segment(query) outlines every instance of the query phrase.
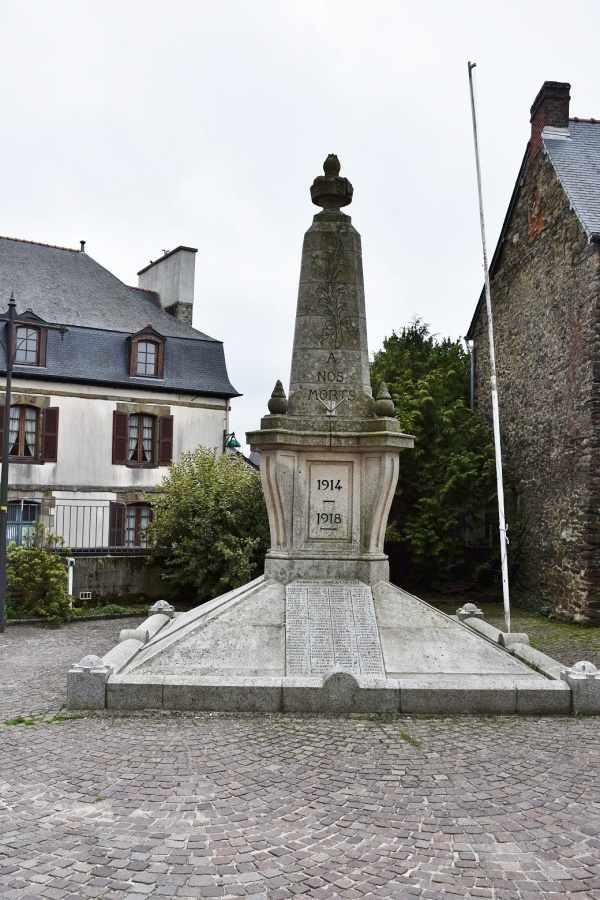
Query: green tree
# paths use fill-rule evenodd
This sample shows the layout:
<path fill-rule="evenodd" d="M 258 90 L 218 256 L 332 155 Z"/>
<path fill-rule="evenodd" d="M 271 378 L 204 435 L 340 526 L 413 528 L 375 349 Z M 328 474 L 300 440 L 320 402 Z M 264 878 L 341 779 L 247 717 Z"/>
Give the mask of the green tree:
<path fill-rule="evenodd" d="M 262 572 L 265 553 L 269 545 L 269 527 L 260 478 L 240 457 L 219 454 L 203 447 L 183 454 L 180 461 L 170 467 L 169 475 L 163 479 L 160 496 L 153 506 L 154 517 L 149 529 L 153 558 L 162 564 L 165 571 L 163 577 L 177 588 L 195 587 L 200 600 L 204 600 L 244 584 Z"/>
<path fill-rule="evenodd" d="M 52 534 L 42 522 L 35 522 L 22 546 L 13 543 L 9 546 L 7 556 L 7 578 L 8 598 L 7 609 L 9 617 L 42 617 L 57 623 L 72 618 L 71 601 L 68 592 L 68 580 L 66 567 L 60 555 L 70 553 L 62 537 Z"/>
<path fill-rule="evenodd" d="M 478 514 L 495 500 L 495 485 L 493 446 L 478 414 L 470 409 L 470 359 L 460 341 L 436 340 L 426 324 L 417 319 L 398 334 L 394 333 L 384 341 L 384 348 L 375 354 L 371 368 L 372 387 L 376 394 L 382 381 L 387 383 L 403 431 L 415 436 L 415 448 L 402 453 L 400 460 L 400 476 L 391 511 L 386 538 L 400 553 L 405 562 L 403 576 L 407 582 L 431 581 L 449 564 L 464 561 L 464 542 L 459 529 L 461 515 Z"/>

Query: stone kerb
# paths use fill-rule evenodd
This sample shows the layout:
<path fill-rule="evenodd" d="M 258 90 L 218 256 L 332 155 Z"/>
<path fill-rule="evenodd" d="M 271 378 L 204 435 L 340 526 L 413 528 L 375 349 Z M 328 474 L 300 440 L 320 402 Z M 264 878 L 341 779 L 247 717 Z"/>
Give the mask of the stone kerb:
<path fill-rule="evenodd" d="M 494 643 L 498 645 L 500 636 L 502 632 L 497 628 L 479 618 L 471 616 L 461 620 L 463 624 L 472 630 L 487 638 Z"/>
<path fill-rule="evenodd" d="M 502 632 L 499 637 L 499 644 L 504 647 L 508 648 L 514 644 L 520 644 L 529 645 L 529 636 L 525 633 L 512 632 L 508 633 Z"/>
<path fill-rule="evenodd" d="M 140 627 L 133 629 L 122 629 L 119 635 L 119 642 L 131 639 L 139 641 L 143 644 L 148 643 L 150 636 L 148 630 Z"/>
<path fill-rule="evenodd" d="M 557 681 L 561 681 L 561 673 L 564 668 L 561 663 L 545 654 L 526 644 L 519 643 L 509 644 L 507 648 L 510 653 L 520 659 L 524 662 L 550 679 Z"/>
<path fill-rule="evenodd" d="M 323 676 L 303 677 L 294 678 L 288 677 L 283 680 L 283 711 L 293 713 L 303 712 L 308 713 L 341 714 L 356 713 L 398 713 L 400 706 L 400 694 L 398 681 L 382 677 L 368 677 L 357 675 L 338 669 Z"/>
<path fill-rule="evenodd" d="M 561 677 L 571 688 L 573 712 L 583 714 L 600 714 L 600 672 L 595 665 L 587 661 L 581 661 L 568 668 L 564 668 L 561 673 Z"/>

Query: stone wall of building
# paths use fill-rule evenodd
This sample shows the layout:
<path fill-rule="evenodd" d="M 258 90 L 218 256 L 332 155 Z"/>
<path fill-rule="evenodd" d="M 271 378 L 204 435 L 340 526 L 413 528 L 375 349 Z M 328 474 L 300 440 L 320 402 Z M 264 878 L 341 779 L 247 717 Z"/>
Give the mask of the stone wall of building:
<path fill-rule="evenodd" d="M 152 601 L 166 597 L 169 592 L 167 583 L 161 578 L 161 569 L 157 566 L 149 566 L 147 556 L 116 556 L 76 557 L 73 576 L 73 595 L 76 606 L 81 591 L 91 591 L 93 603 L 140 603 L 146 600 Z"/>
<path fill-rule="evenodd" d="M 519 558 L 518 586 L 538 608 L 546 605 L 563 618 L 588 621 L 600 614 L 600 507 L 599 444 L 596 433 L 600 424 L 599 250 L 598 244 L 590 244 L 560 184 L 548 156 L 541 152 L 527 167 L 491 283 L 502 440 L 507 494 L 513 493 L 513 521 L 509 521 L 509 553 Z M 487 317 L 484 306 L 475 328 L 475 398 L 483 416 L 491 423 Z M 523 539 L 517 540 L 520 523 Z"/>

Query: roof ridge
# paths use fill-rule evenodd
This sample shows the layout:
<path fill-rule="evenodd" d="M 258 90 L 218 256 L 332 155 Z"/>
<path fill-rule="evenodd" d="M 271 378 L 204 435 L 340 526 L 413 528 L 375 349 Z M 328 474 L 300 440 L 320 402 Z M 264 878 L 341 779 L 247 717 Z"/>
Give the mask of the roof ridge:
<path fill-rule="evenodd" d="M 587 123 L 600 124 L 600 119 L 593 118 L 569 117 L 569 121 L 581 123 Z"/>
<path fill-rule="evenodd" d="M 60 245 L 52 245 L 46 243 L 0 235 L 0 239 L 21 243 L 57 249 L 74 253 L 80 253 L 80 249 L 58 246 Z"/>
<path fill-rule="evenodd" d="M 126 285 L 128 288 L 133 290 L 140 291 L 146 293 L 154 294 L 158 296 L 158 292 L 154 290 L 145 288 L 142 288 L 138 286 Z"/>

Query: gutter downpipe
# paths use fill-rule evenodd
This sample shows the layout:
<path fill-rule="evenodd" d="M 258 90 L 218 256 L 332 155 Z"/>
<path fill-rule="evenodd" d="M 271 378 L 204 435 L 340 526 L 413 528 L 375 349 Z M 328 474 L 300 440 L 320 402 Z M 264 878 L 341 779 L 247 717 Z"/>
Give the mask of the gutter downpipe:
<path fill-rule="evenodd" d="M 476 112 L 473 85 L 472 70 L 477 65 L 468 61 L 468 69 L 477 177 L 485 284 L 486 305 L 488 324 L 488 335 L 490 359 L 490 375 L 497 486 L 501 564 L 504 609 L 506 632 L 510 634 L 510 606 L 507 557 L 507 530 L 504 507 L 504 496 L 499 414 L 495 356 L 489 270 L 488 266 L 484 218 Z"/>

